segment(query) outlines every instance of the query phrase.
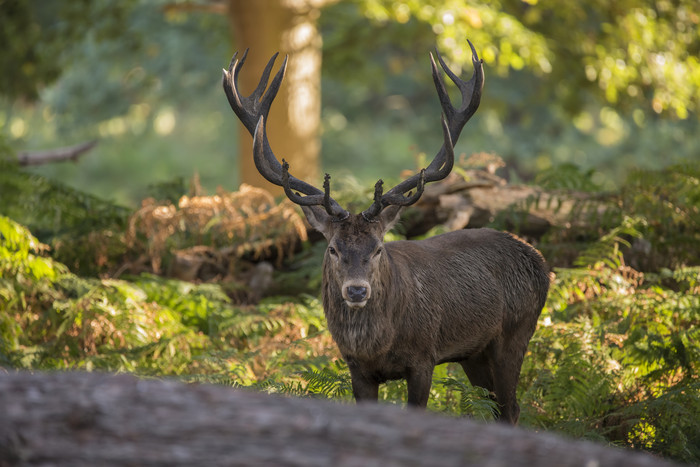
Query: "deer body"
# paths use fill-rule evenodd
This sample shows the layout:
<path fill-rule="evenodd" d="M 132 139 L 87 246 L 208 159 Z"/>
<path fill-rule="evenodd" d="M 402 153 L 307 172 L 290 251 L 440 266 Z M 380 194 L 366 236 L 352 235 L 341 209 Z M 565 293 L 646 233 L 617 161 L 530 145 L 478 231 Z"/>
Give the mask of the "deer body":
<path fill-rule="evenodd" d="M 341 287 L 327 258 L 323 268 L 323 303 L 330 331 L 344 356 L 356 360 L 374 360 L 389 353 L 400 354 L 405 350 L 435 363 L 458 362 L 481 351 L 495 336 L 505 334 L 504 330 L 524 327 L 532 333 L 546 298 L 549 279 L 542 258 L 535 250 L 507 234 L 488 229 L 458 231 L 419 241 L 398 241 L 385 244 L 386 255 L 373 273 L 378 277 L 371 283 L 374 296 L 362 309 L 348 306 L 342 298 Z M 513 263 L 513 255 L 522 255 L 522 263 Z M 393 371 L 388 371 L 384 380 L 397 379 L 390 375 Z M 418 264 L 429 265 L 429 269 L 415 266 Z M 410 367 L 410 362 L 406 360 L 404 368 Z M 494 243 L 503 249 L 494 250 Z"/>
<path fill-rule="evenodd" d="M 456 231 L 418 241 L 383 242 L 384 236 L 398 220 L 402 207 L 415 203 L 423 193 L 425 184 L 445 178 L 451 171 L 454 161 L 453 144 L 479 105 L 483 83 L 483 67 L 471 42 L 474 73 L 470 81 L 461 81 L 437 54 L 440 65 L 462 93 L 462 104 L 457 108 L 452 105 L 435 61 L 431 55 L 432 73 L 444 115 L 442 122 L 444 144 L 428 166 L 384 193 L 381 179 L 375 184 L 374 203 L 361 214 L 351 214 L 330 197 L 330 176 L 326 175 L 323 191 L 292 176 L 287 162 L 280 164 L 270 147 L 265 128 L 265 118 L 283 79 L 287 58 L 266 90 L 276 55 L 268 62 L 259 84 L 250 96 L 242 98 L 237 87 L 237 77 L 248 52 L 239 60 L 235 54 L 228 70 L 224 69 L 223 85 L 231 107 L 253 138 L 255 166 L 267 180 L 283 187 L 287 196 L 301 207 L 309 223 L 323 234 L 328 242 L 323 264 L 323 305 L 329 329 L 350 369 L 354 396 L 358 401 L 378 399 L 378 384 L 394 379 L 407 379 L 409 405 L 427 406 L 434 366 L 446 362 L 460 362 L 472 384 L 486 388 L 494 395 L 500 407 L 502 420 L 516 424 L 519 413 L 515 392 L 523 359 L 548 292 L 549 274 L 543 258 L 533 247 L 508 234 L 486 229 Z"/>
<path fill-rule="evenodd" d="M 382 244 L 380 235 L 392 225 L 368 222 L 361 216 L 354 216 L 342 223 L 319 224 L 320 212 L 306 214 L 313 225 L 324 233 L 333 249 L 325 253 L 323 268 L 323 304 L 329 329 L 351 371 L 353 390 L 357 400 L 376 400 L 379 384 L 389 380 L 404 379 L 408 381 L 408 404 L 423 406 L 427 404 L 433 370 L 438 363 L 461 362 L 473 384 L 483 386 L 496 394 L 504 420 L 515 422 L 519 411 L 515 398 L 515 390 L 523 358 L 546 298 L 549 285 L 549 274 L 543 258 L 535 249 L 509 234 L 489 229 L 461 230 L 418 241 L 398 241 Z M 343 288 L 362 281 L 367 283 L 369 298 L 363 306 L 356 306 L 344 298 Z"/>

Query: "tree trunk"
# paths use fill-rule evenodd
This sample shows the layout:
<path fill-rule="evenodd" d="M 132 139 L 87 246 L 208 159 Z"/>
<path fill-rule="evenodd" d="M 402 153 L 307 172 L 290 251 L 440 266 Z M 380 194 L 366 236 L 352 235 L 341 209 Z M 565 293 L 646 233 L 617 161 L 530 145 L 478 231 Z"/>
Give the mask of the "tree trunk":
<path fill-rule="evenodd" d="M 308 399 L 286 398 L 221 386 L 189 385 L 169 381 L 141 380 L 129 375 L 55 372 L 49 373 L 4 373 L 0 372 L 0 467 L 10 466 L 181 465 L 247 465 L 324 466 L 333 465 L 374 466 L 438 465 L 485 466 L 658 466 L 671 464 L 651 456 L 586 442 L 569 440 L 545 433 L 535 433 L 496 423 L 486 424 L 386 405 L 347 405 Z"/>
<path fill-rule="evenodd" d="M 265 65 L 274 53 L 281 52 L 277 62 L 278 67 L 285 55 L 290 55 L 284 82 L 271 109 L 267 123 L 267 131 L 271 146 L 278 158 L 284 158 L 290 163 L 290 172 L 296 177 L 314 184 L 318 183 L 320 142 L 319 138 L 320 114 L 321 37 L 316 25 L 316 20 L 320 13 L 319 7 L 326 2 L 319 0 L 228 0 L 228 16 L 233 33 L 236 48 L 241 53 L 247 48 L 251 49 L 245 64 L 241 71 L 239 81 L 243 94 L 248 95 L 257 85 Z M 239 151 L 240 182 L 264 188 L 278 195 L 283 192 L 281 187 L 274 187 L 257 173 L 252 156 L 252 138 L 239 123 Z"/>

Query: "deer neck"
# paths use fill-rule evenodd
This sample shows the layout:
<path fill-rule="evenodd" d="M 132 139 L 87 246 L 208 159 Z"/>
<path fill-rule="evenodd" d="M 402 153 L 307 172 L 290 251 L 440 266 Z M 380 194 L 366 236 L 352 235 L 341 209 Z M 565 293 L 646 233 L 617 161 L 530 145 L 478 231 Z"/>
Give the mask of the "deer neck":
<path fill-rule="evenodd" d="M 395 332 L 395 325 L 394 321 L 395 307 L 389 298 L 392 293 L 388 278 L 371 285 L 373 288 L 372 297 L 363 308 L 351 308 L 342 299 L 339 285 L 331 280 L 324 279 L 323 294 L 324 311 L 329 329 L 333 338 L 344 356 L 351 356 L 360 359 L 374 357 L 387 353 L 392 346 Z"/>

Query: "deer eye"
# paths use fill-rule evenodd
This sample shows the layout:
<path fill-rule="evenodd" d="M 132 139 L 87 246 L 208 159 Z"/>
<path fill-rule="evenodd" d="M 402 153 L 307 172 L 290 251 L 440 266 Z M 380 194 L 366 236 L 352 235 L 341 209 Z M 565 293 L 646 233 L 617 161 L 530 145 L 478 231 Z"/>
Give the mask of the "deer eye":
<path fill-rule="evenodd" d="M 334 247 L 329 246 L 328 248 L 328 252 L 333 256 L 337 256 L 337 252 Z"/>
<path fill-rule="evenodd" d="M 374 251 L 373 258 L 378 258 L 383 252 L 383 248 L 379 247 L 375 252 Z"/>

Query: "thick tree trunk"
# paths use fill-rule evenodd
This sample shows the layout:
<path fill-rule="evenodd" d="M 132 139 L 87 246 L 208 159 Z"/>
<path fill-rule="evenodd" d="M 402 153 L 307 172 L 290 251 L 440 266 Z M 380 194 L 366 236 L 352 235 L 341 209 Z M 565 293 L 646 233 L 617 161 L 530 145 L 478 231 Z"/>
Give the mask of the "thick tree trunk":
<path fill-rule="evenodd" d="M 297 177 L 313 184 L 318 183 L 320 142 L 319 137 L 320 115 L 321 37 L 316 25 L 320 5 L 325 2 L 318 0 L 228 0 L 228 17 L 232 28 L 236 48 L 242 53 L 247 47 L 251 49 L 240 75 L 239 81 L 244 95 L 248 95 L 257 85 L 265 65 L 274 53 L 281 52 L 277 62 L 278 67 L 284 56 L 290 55 L 284 82 L 271 109 L 267 123 L 267 130 L 272 149 L 280 159 L 284 158 L 290 163 L 290 171 Z M 252 158 L 252 139 L 244 128 L 239 124 L 240 182 L 271 190 L 275 195 L 283 192 L 281 188 L 273 186 L 258 174 Z"/>
<path fill-rule="evenodd" d="M 50 373 L 0 373 L 0 467 L 11 466 L 183 465 L 358 466 L 455 465 L 470 466 L 653 466 L 670 464 L 651 456 L 586 442 L 571 441 L 548 434 L 540 434 L 494 423 L 484 424 L 391 406 L 371 405 L 345 405 L 307 399 L 285 398 L 219 386 L 193 385 L 153 380 L 141 380 L 129 375 L 54 372 Z"/>

